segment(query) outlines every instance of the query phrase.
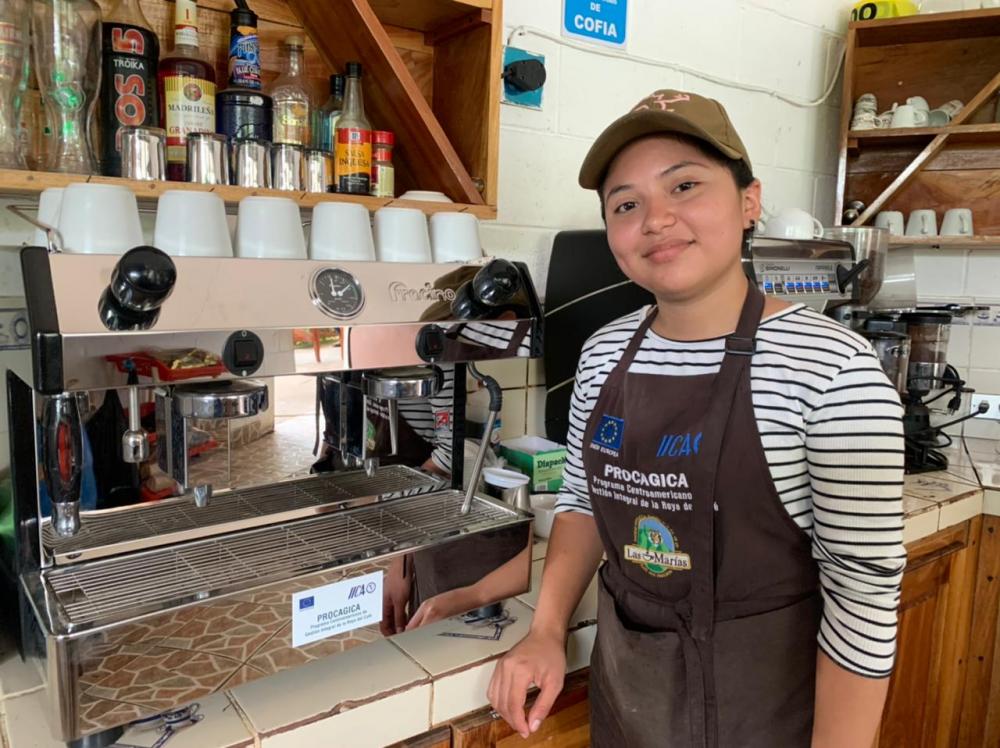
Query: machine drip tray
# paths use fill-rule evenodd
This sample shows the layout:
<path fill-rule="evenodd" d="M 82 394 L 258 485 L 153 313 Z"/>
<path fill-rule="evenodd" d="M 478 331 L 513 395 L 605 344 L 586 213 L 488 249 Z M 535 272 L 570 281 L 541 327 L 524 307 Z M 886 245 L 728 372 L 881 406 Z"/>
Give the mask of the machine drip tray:
<path fill-rule="evenodd" d="M 49 570 L 41 575 L 59 613 L 54 628 L 66 633 L 127 620 L 140 615 L 165 610 L 319 572 L 325 572 L 384 557 L 400 550 L 428 548 L 467 536 L 528 524 L 531 519 L 513 508 L 487 498 L 477 496 L 468 515 L 459 513 L 465 494 L 454 489 L 417 496 L 406 497 L 272 526 L 140 553 Z"/>
<path fill-rule="evenodd" d="M 446 482 L 415 469 L 400 465 L 380 468 L 372 479 L 362 471 L 322 475 L 213 495 L 207 506 L 200 509 L 189 495 L 133 507 L 82 513 L 80 531 L 72 537 L 64 538 L 57 535 L 47 518 L 43 525 L 43 544 L 58 566 L 117 555 L 312 516 L 318 513 L 339 510 L 369 502 L 423 494 L 442 489 Z"/>

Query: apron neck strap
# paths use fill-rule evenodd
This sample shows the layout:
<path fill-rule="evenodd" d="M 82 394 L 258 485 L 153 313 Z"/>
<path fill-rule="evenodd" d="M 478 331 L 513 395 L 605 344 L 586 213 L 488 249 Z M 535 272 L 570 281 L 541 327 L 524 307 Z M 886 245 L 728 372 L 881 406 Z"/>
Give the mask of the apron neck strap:
<path fill-rule="evenodd" d="M 756 349 L 756 340 L 755 335 L 762 316 L 764 305 L 764 297 L 755 284 L 748 280 L 746 295 L 735 331 L 726 338 L 725 349 L 727 356 L 752 356 Z"/>

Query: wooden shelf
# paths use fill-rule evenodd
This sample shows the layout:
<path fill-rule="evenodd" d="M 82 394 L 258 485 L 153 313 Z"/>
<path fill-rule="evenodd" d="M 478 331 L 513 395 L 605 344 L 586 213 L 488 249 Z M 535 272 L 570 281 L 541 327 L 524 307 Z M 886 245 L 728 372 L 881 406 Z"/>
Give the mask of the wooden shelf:
<path fill-rule="evenodd" d="M 939 127 L 852 130 L 847 133 L 848 139 L 866 145 L 902 144 L 910 142 L 922 142 L 941 134 L 950 134 L 950 142 L 971 142 L 977 140 L 989 140 L 1000 138 L 1000 123 L 983 123 L 985 124 L 951 125 Z"/>
<path fill-rule="evenodd" d="M 327 193 L 296 192 L 266 189 L 251 189 L 225 185 L 209 185 L 164 181 L 140 181 L 111 177 L 0 169 L 0 194 L 37 196 L 44 189 L 85 182 L 120 185 L 131 189 L 140 200 L 157 198 L 164 192 L 170 190 L 189 190 L 215 192 L 229 205 L 234 205 L 247 196 L 266 196 L 290 198 L 304 208 L 310 209 L 321 202 L 351 202 L 363 205 L 371 212 L 386 206 L 417 208 L 427 214 L 439 212 L 469 212 L 482 219 L 492 219 L 496 217 L 495 208 L 485 205 L 418 201 Z"/>
<path fill-rule="evenodd" d="M 990 247 L 1000 248 L 1000 236 L 975 235 L 971 236 L 933 236 L 921 237 L 899 236 L 890 236 L 890 247 L 901 247 L 908 246 L 942 248 L 979 248 Z"/>
<path fill-rule="evenodd" d="M 849 24 L 849 32 L 854 32 L 859 47 L 922 43 L 995 36 L 1000 35 L 1000 9 L 984 9 L 941 13 L 930 13 L 868 21 L 856 21 Z"/>

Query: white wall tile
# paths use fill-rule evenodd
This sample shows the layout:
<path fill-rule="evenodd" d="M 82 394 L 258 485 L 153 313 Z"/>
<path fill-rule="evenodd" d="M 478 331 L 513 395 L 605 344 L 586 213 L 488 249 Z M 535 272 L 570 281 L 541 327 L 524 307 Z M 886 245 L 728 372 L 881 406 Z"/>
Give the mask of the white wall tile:
<path fill-rule="evenodd" d="M 543 386 L 545 383 L 545 372 L 543 359 L 530 359 L 528 367 L 528 387 Z"/>
<path fill-rule="evenodd" d="M 751 6 L 768 10 L 774 13 L 793 18 L 802 22 L 840 34 L 845 33 L 850 16 L 850 12 L 855 0 L 748 0 Z"/>
<path fill-rule="evenodd" d="M 505 34 L 509 34 L 511 29 L 522 25 L 542 30 L 551 34 L 560 34 L 562 11 L 562 2 L 551 0 L 540 2 L 536 0 L 508 0 L 504 3 L 503 12 L 503 20 L 505 27 Z M 515 36 L 513 42 L 518 45 L 524 41 L 519 37 Z"/>
<path fill-rule="evenodd" d="M 597 199 L 592 191 L 584 190 L 577 185 L 577 176 L 584 157 L 591 144 L 589 139 L 568 137 L 502 127 L 500 141 L 499 195 L 498 218 L 501 223 L 535 227 L 566 228 L 593 228 L 601 225 Z"/>
<path fill-rule="evenodd" d="M 514 389 L 504 391 L 501 415 L 502 421 L 500 432 L 501 440 L 526 435 L 526 389 Z"/>
<path fill-rule="evenodd" d="M 787 103 L 775 101 L 767 109 L 768 119 L 776 130 L 776 143 L 774 165 L 783 168 L 812 171 L 832 175 L 836 173 L 838 152 L 839 112 L 827 106 L 807 108 L 797 107 Z"/>
<path fill-rule="evenodd" d="M 737 75 L 740 64 L 739 48 L 733 46 L 733 40 L 738 40 L 742 13 L 740 5 L 729 0 L 701 0 L 685 3 L 670 3 L 669 11 L 665 12 L 663 0 L 635 0 L 629 5 L 630 23 L 628 49 L 630 54 L 681 64 L 709 74 L 733 78 Z M 704 33 L 705 29 L 712 29 L 712 33 Z"/>
<path fill-rule="evenodd" d="M 10 247 L 0 247 L 0 296 L 19 297 L 24 295 L 23 279 L 20 264 L 19 245 Z"/>
<path fill-rule="evenodd" d="M 526 392 L 526 425 L 527 433 L 540 436 L 545 436 L 545 412 L 546 392 L 544 387 L 529 387 Z"/>
<path fill-rule="evenodd" d="M 967 278 L 965 284 L 965 293 L 970 296 L 988 298 L 1000 298 L 1000 250 L 975 249 L 969 253 Z"/>
<path fill-rule="evenodd" d="M 560 62 L 561 80 L 559 103 L 559 133 L 588 139 L 587 146 L 608 124 L 629 111 L 641 100 L 655 90 L 666 88 L 681 88 L 684 79 L 681 73 L 664 68 L 635 61 L 612 58 L 564 46 Z"/>
<path fill-rule="evenodd" d="M 814 191 L 812 213 L 818 220 L 826 226 L 833 225 L 835 221 L 836 177 L 827 175 L 815 176 L 814 183 Z"/>
<path fill-rule="evenodd" d="M 982 326 L 972 326 L 970 360 L 969 366 L 978 369 L 1000 369 L 1000 327 Z M 949 345 L 949 353 L 952 346 Z M 956 332 L 953 328 L 952 333 Z"/>
<path fill-rule="evenodd" d="M 500 385 L 502 389 L 517 388 L 525 388 L 527 379 L 527 360 L 518 358 L 493 361 L 484 361 L 477 365 L 482 373 L 492 376 Z M 470 377 L 468 379 L 470 388 L 475 386 L 475 380 Z"/>
<path fill-rule="evenodd" d="M 807 211 L 812 209 L 814 192 L 813 175 L 809 172 L 769 167 L 763 167 L 756 172 L 762 184 L 762 203 L 766 212 L 772 214 L 780 210 L 791 207 L 797 207 Z"/>
<path fill-rule="evenodd" d="M 956 318 L 950 327 L 947 359 L 953 366 L 966 368 L 976 364 L 972 362 L 970 345 L 973 335 L 973 326 L 968 324 L 961 318 Z"/>
<path fill-rule="evenodd" d="M 520 261 L 526 264 L 540 299 L 544 301 L 547 276 L 555 230 L 521 227 L 490 222 L 481 224 L 480 233 L 486 253 L 514 261 Z M 590 209 L 599 218 L 599 210 L 595 196 L 591 196 Z"/>
<path fill-rule="evenodd" d="M 785 94 L 808 100 L 819 98 L 824 85 L 828 54 L 827 45 L 836 43 L 836 38 L 807 25 L 770 12 L 750 6 L 744 10 L 740 46 L 741 51 L 740 80 L 749 84 L 775 89 Z"/>
<path fill-rule="evenodd" d="M 938 298 L 946 299 L 959 298 L 968 294 L 966 282 L 966 267 L 968 251 L 959 249 L 945 249 L 919 248 L 914 254 L 918 298 L 923 301 Z"/>

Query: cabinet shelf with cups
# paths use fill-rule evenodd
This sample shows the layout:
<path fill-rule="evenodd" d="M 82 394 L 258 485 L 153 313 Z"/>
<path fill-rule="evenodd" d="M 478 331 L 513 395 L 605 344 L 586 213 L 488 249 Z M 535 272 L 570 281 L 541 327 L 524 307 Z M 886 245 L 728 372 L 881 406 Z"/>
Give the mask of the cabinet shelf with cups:
<path fill-rule="evenodd" d="M 302 208 L 310 209 L 322 202 L 348 202 L 360 204 L 370 211 L 389 206 L 415 208 L 427 214 L 439 212 L 467 212 L 483 219 L 495 218 L 495 208 L 484 204 L 464 204 L 449 202 L 423 201 L 395 198 L 381 198 L 366 196 L 265 189 L 253 189 L 227 185 L 211 185 L 164 181 L 141 181 L 111 177 L 0 169 L 0 196 L 16 196 L 37 195 L 45 189 L 64 187 L 70 184 L 83 182 L 120 185 L 131 189 L 139 200 L 157 198 L 164 192 L 171 190 L 209 191 L 218 195 L 229 205 L 235 205 L 245 197 L 256 196 L 284 197 L 293 200 Z"/>
<path fill-rule="evenodd" d="M 853 22 L 849 25 L 843 89 L 836 208 L 838 223 L 860 226 L 874 224 L 878 212 L 895 211 L 905 215 L 922 210 L 936 210 L 936 222 L 945 218 L 949 210 L 961 208 L 971 212 L 971 226 L 963 222 L 960 236 L 893 236 L 892 246 L 980 247 L 1000 245 L 1000 207 L 995 186 L 1000 177 L 1000 122 L 996 122 L 1000 74 L 1000 9 L 979 10 L 921 15 L 878 21 Z M 856 119 L 855 105 L 862 96 L 870 102 L 868 111 L 883 112 Z M 925 126 L 927 119 L 948 124 Z M 939 110 L 926 116 L 928 106 Z M 851 128 L 866 123 L 869 129 Z"/>
<path fill-rule="evenodd" d="M 329 96 L 329 75 L 343 71 L 349 60 L 363 63 L 366 113 L 374 128 L 393 131 L 397 143 L 393 153 L 397 195 L 412 190 L 442 192 L 452 203 L 405 201 L 359 196 L 246 189 L 227 186 L 210 187 L 231 204 L 255 194 L 290 197 L 306 208 L 326 200 L 359 202 L 372 211 L 389 204 L 415 207 L 430 213 L 443 210 L 469 212 L 486 219 L 496 218 L 502 47 L 502 0 L 381 0 L 247 0 L 258 19 L 264 90 L 280 73 L 282 41 L 291 34 L 305 37 L 304 72 L 311 99 L 319 104 Z M 144 182 L 33 171 L 0 170 L 0 194 L 25 195 L 79 181 L 110 181 L 130 187 L 140 198 L 154 198 L 167 189 L 207 189 L 201 185 L 173 182 Z M 227 81 L 231 0 L 198 0 L 200 50 L 215 68 L 217 81 Z M 173 47 L 174 3 L 170 0 L 141 0 L 141 7 L 159 39 L 162 56 Z M 115 0 L 97 0 L 106 13 Z M 38 105 L 37 90 L 27 97 Z M 44 154 L 44 138 L 37 137 Z"/>

